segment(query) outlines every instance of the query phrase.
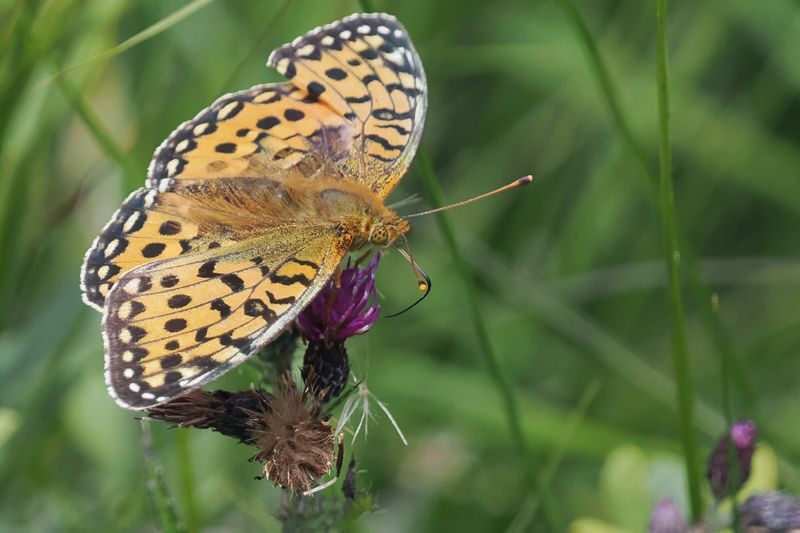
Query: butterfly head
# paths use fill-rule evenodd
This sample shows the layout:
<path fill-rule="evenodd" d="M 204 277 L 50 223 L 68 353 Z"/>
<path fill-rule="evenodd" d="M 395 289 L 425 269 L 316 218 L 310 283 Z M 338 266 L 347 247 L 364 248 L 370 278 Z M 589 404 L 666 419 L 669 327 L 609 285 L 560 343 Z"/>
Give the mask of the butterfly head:
<path fill-rule="evenodd" d="M 399 237 L 407 232 L 410 228 L 409 223 L 405 220 L 401 219 L 392 213 L 390 216 L 373 219 L 367 233 L 367 241 L 373 245 L 383 247 L 391 247 Z"/>

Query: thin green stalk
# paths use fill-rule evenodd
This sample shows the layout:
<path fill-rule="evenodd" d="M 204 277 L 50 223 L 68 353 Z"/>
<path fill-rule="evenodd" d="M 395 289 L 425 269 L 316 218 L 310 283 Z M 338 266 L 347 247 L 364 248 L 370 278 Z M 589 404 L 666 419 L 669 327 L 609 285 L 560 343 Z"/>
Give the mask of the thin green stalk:
<path fill-rule="evenodd" d="M 664 238 L 665 256 L 668 272 L 668 290 L 670 312 L 673 362 L 677 385 L 677 397 L 682 446 L 685 459 L 691 509 L 694 521 L 698 521 L 703 514 L 696 431 L 694 427 L 694 396 L 683 309 L 680 273 L 680 256 L 677 225 L 674 207 L 674 196 L 672 178 L 671 144 L 669 124 L 669 84 L 666 33 L 667 5 L 666 0 L 656 0 L 657 28 L 657 84 L 659 119 L 659 188 L 660 210 Z"/>
<path fill-rule="evenodd" d="M 605 98 L 607 104 L 624 140 L 634 154 L 637 161 L 653 187 L 657 185 L 657 178 L 653 170 L 645 149 L 637 140 L 627 118 L 623 112 L 618 91 L 612 80 L 610 73 L 590 31 L 580 12 L 571 0 L 560 0 L 561 6 L 572 23 L 587 53 L 593 72 Z"/>
<path fill-rule="evenodd" d="M 179 533 L 183 531 L 179 524 L 177 515 L 163 473 L 163 468 L 156 456 L 153 447 L 151 431 L 147 420 L 141 420 L 144 453 L 146 465 L 147 485 L 148 493 L 162 531 L 166 533 Z"/>
<path fill-rule="evenodd" d="M 199 527 L 199 516 L 196 502 L 195 491 L 195 487 L 190 446 L 190 432 L 188 428 L 177 428 L 175 432 L 175 436 L 179 466 L 179 477 L 182 508 L 183 514 L 185 518 L 186 530 L 190 533 L 198 531 Z"/>
<path fill-rule="evenodd" d="M 96 61 L 107 60 L 116 56 L 159 34 L 185 19 L 194 13 L 212 2 L 214 0 L 194 0 L 181 8 L 115 46 L 96 55 L 65 68 L 41 80 L 40 83 L 48 83 L 60 78 L 66 73 Z"/>
<path fill-rule="evenodd" d="M 548 458 L 539 475 L 541 482 L 547 486 L 551 484 L 560 466 L 568 452 L 567 448 L 573 440 L 578 429 L 584 420 L 587 410 L 594 400 L 601 387 L 600 381 L 596 378 L 587 386 L 576 407 L 568 416 L 568 428 L 562 444 Z M 541 502 L 532 495 L 528 495 L 523 502 L 516 516 L 506 530 L 506 533 L 522 533 L 530 530 Z"/>
<path fill-rule="evenodd" d="M 658 202 L 658 177 L 652 168 L 644 147 L 637 139 L 622 106 L 620 94 L 601 52 L 582 15 L 572 0 L 560 0 L 562 7 L 573 24 L 578 38 L 587 53 L 596 81 L 625 143 L 635 156 L 651 186 L 653 201 Z M 702 302 L 705 318 L 713 329 L 714 313 L 709 304 L 711 296 L 710 291 L 699 275 L 699 265 L 691 250 L 684 248 L 682 255 L 682 267 L 687 277 L 687 283 L 696 293 L 695 301 Z M 752 405 L 754 400 L 742 376 L 743 372 L 738 360 L 733 360 L 736 366 L 733 370 L 737 379 L 735 381 L 741 395 Z M 679 233 L 678 240 L 683 241 L 682 237 Z"/>
<path fill-rule="evenodd" d="M 441 212 L 437 214 L 437 221 L 453 260 L 456 269 L 463 284 L 472 321 L 477 336 L 481 354 L 502 401 L 508 425 L 515 445 L 526 466 L 530 481 L 537 488 L 546 515 L 552 530 L 561 530 L 555 507 L 546 484 L 535 474 L 538 469 L 533 466 L 531 454 L 523 433 L 516 399 L 511 386 L 501 369 L 498 358 L 491 344 L 487 328 L 480 307 L 475 286 L 470 270 L 461 254 L 453 228 L 446 213 Z M 417 158 L 423 180 L 434 206 L 439 207 L 444 206 L 444 196 L 435 172 L 424 150 L 420 149 Z"/>
<path fill-rule="evenodd" d="M 130 183 L 141 181 L 141 173 L 131 159 L 120 148 L 95 113 L 85 102 L 79 91 L 73 87 L 65 78 L 58 78 L 58 85 L 92 135 L 104 151 L 120 168 Z"/>

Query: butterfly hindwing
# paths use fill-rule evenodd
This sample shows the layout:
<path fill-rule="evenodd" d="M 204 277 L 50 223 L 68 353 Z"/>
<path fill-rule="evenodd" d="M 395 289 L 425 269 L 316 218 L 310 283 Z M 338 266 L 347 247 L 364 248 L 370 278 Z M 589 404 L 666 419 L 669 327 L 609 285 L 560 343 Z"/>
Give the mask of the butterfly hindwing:
<path fill-rule="evenodd" d="M 356 125 L 354 142 L 349 157 L 339 162 L 345 174 L 365 184 L 378 196 L 385 198 L 408 169 L 420 139 L 426 110 L 427 89 L 423 67 L 406 31 L 394 17 L 384 14 L 356 14 L 314 30 L 273 52 L 267 62 L 312 98 L 317 98 Z"/>
<path fill-rule="evenodd" d="M 269 232 L 255 240 L 224 250 L 218 249 L 143 265 L 123 275 L 107 297 L 103 322 L 106 347 L 106 377 L 110 392 L 122 406 L 135 409 L 145 408 L 167 400 L 205 383 L 241 362 L 281 332 L 297 315 L 331 276 L 349 247 L 349 237 L 341 235 L 331 227 L 286 226 Z"/>

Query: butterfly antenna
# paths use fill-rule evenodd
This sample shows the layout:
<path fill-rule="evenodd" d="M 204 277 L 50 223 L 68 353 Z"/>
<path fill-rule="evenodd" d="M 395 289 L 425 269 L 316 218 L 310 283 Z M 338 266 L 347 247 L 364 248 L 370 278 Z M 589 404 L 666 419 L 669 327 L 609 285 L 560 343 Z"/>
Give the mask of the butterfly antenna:
<path fill-rule="evenodd" d="M 385 318 L 390 318 L 398 316 L 408 311 L 418 304 L 427 297 L 431 290 L 432 283 L 430 278 L 418 264 L 414 260 L 410 252 L 398 247 L 397 249 L 411 265 L 418 282 L 419 290 L 425 292 L 415 302 L 406 308 L 399 312 L 388 315 L 385 315 Z M 405 242 L 406 247 L 410 249 L 405 235 L 401 235 Z"/>
<path fill-rule="evenodd" d="M 518 179 L 506 185 L 494 190 L 469 199 L 446 206 L 421 212 L 404 216 L 405 219 L 420 216 L 427 215 L 462 206 L 501 192 L 531 183 L 534 179 L 532 175 L 529 175 Z"/>

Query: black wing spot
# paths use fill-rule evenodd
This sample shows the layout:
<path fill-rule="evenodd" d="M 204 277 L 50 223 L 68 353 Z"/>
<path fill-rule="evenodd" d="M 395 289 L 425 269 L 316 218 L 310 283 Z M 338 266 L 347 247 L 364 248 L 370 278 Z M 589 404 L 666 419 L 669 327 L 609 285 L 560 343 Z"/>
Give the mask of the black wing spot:
<path fill-rule="evenodd" d="M 268 130 L 272 128 L 280 123 L 280 119 L 274 116 L 268 116 L 261 119 L 257 122 L 257 126 L 261 129 Z"/>
<path fill-rule="evenodd" d="M 378 58 L 378 53 L 375 49 L 371 48 L 368 48 L 359 53 L 359 55 L 365 59 L 369 60 L 373 60 Z"/>
<path fill-rule="evenodd" d="M 168 302 L 168 306 L 173 309 L 183 308 L 191 302 L 191 297 L 187 295 L 183 294 L 178 294 L 169 298 Z"/>
<path fill-rule="evenodd" d="M 136 326 L 128 326 L 127 329 L 130 334 L 131 338 L 130 342 L 135 343 L 142 339 L 146 334 L 146 330 L 140 327 Z"/>
<path fill-rule="evenodd" d="M 297 121 L 302 119 L 306 116 L 303 112 L 297 109 L 289 108 L 284 111 L 284 116 L 287 120 L 292 121 Z"/>
<path fill-rule="evenodd" d="M 164 345 L 165 350 L 173 351 L 181 347 L 179 341 L 175 340 L 171 340 Z"/>
<path fill-rule="evenodd" d="M 183 362 L 183 357 L 179 354 L 174 354 L 161 358 L 160 363 L 161 368 L 164 369 L 173 368 L 178 366 Z"/>
<path fill-rule="evenodd" d="M 160 285 L 165 288 L 171 288 L 179 283 L 179 278 L 173 274 L 169 274 L 160 279 Z"/>
<path fill-rule="evenodd" d="M 332 68 L 325 71 L 326 76 L 334 80 L 342 80 L 347 77 L 347 73 L 343 70 L 338 68 Z"/>
<path fill-rule="evenodd" d="M 173 333 L 181 331 L 187 327 L 187 323 L 185 319 L 179 318 L 174 318 L 176 319 L 171 319 L 165 322 L 164 327 L 165 330 Z"/>
<path fill-rule="evenodd" d="M 225 318 L 231 314 L 231 308 L 223 299 L 219 298 L 212 301 L 210 308 L 220 313 L 220 318 Z"/>
<path fill-rule="evenodd" d="M 179 372 L 175 371 L 172 371 L 165 374 L 164 379 L 167 384 L 175 383 L 181 380 L 182 376 L 183 375 Z"/>
<path fill-rule="evenodd" d="M 152 287 L 152 279 L 148 276 L 140 276 L 139 281 L 138 292 L 141 293 L 149 291 Z"/>
<path fill-rule="evenodd" d="M 216 152 L 221 153 L 235 153 L 236 149 L 236 143 L 219 143 L 215 148 Z"/>
<path fill-rule="evenodd" d="M 130 302 L 131 308 L 129 313 L 126 319 L 128 320 L 136 316 L 145 310 L 145 305 L 137 300 L 131 300 Z"/>
<path fill-rule="evenodd" d="M 217 263 L 215 260 L 209 260 L 204 263 L 199 267 L 198 272 L 198 276 L 204 278 L 210 278 L 219 277 L 221 274 L 214 272 L 215 267 Z"/>
<path fill-rule="evenodd" d="M 163 223 L 162 223 L 159 229 L 159 233 L 162 235 L 169 236 L 178 234 L 182 230 L 182 226 L 179 221 L 169 220 Z"/>
<path fill-rule="evenodd" d="M 315 81 L 311 81 L 307 86 L 307 92 L 315 98 L 318 98 L 321 94 L 325 92 L 325 87 L 321 84 Z"/>
<path fill-rule="evenodd" d="M 244 282 L 240 277 L 235 274 L 226 274 L 222 276 L 221 275 L 220 280 L 226 285 L 234 292 L 240 292 L 244 287 Z"/>
<path fill-rule="evenodd" d="M 202 327 L 197 330 L 195 336 L 195 341 L 198 342 L 203 342 L 207 340 L 208 340 L 207 334 L 208 332 L 208 327 Z"/>

